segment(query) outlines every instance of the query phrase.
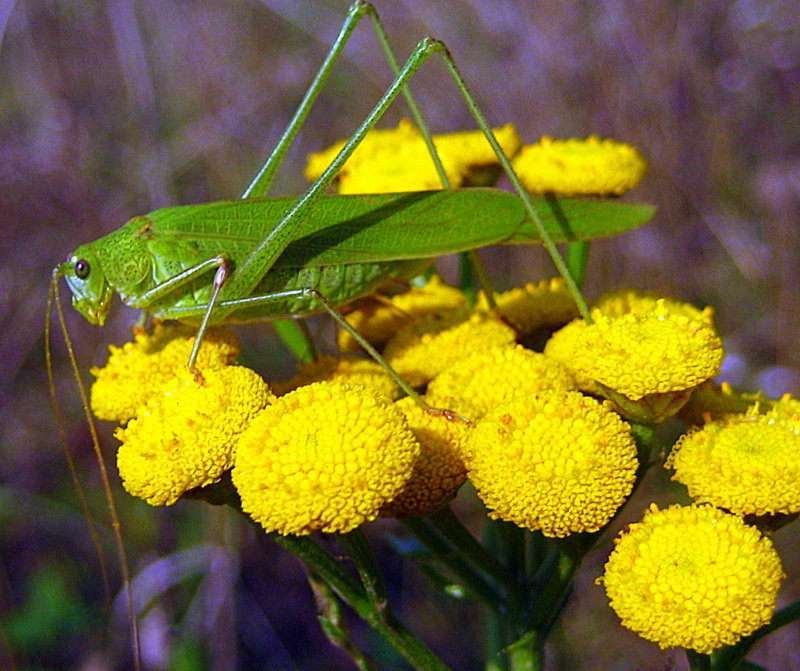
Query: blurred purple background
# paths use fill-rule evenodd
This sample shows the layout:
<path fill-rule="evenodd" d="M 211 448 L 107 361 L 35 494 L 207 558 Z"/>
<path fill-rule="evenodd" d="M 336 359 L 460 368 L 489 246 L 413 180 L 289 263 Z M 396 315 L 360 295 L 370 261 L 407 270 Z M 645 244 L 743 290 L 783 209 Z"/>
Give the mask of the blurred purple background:
<path fill-rule="evenodd" d="M 103 614 L 99 572 L 51 417 L 43 360 L 43 325 L 49 272 L 73 248 L 157 207 L 236 197 L 270 151 L 341 25 L 347 1 L 284 2 L 3 0 L 0 4 L 0 216 L 2 220 L 0 295 L 2 386 L 2 558 L 0 590 L 4 628 L 0 668 L 33 668 L 125 668 L 124 641 L 108 642 L 109 628 L 122 640 L 126 629 L 114 613 Z M 590 2 L 408 0 L 376 3 L 397 52 L 403 58 L 426 33 L 445 40 L 492 124 L 514 122 L 524 140 L 597 134 L 631 142 L 648 158 L 651 172 L 632 196 L 658 205 L 657 219 L 643 229 L 594 245 L 586 288 L 589 296 L 624 285 L 665 292 L 697 303 L 714 305 L 728 353 L 725 377 L 746 389 L 800 393 L 797 283 L 800 276 L 800 13 L 795 2 Z M 272 546 L 260 547 L 234 516 L 189 502 L 158 512 L 120 492 L 120 503 L 134 571 L 142 576 L 141 592 L 160 596 L 142 626 L 157 669 L 159 656 L 193 661 L 198 640 L 212 636 L 212 657 L 191 668 L 261 668 L 349 669 L 348 661 L 322 641 L 298 564 Z M 358 29 L 289 157 L 274 193 L 300 193 L 304 156 L 350 134 L 391 80 L 367 24 Z M 604 558 L 601 551 L 588 566 L 555 640 L 573 643 L 553 650 L 554 668 L 589 669 L 683 668 L 681 654 L 663 653 L 620 630 L 593 581 Z M 393 567 L 392 581 L 404 589 L 404 607 L 455 669 L 474 669 L 482 652 L 470 635 L 475 614 L 427 594 L 418 573 Z M 93 507 L 104 524 L 104 505 L 61 338 L 56 336 L 56 379 L 69 437 Z M 474 127 L 440 62 L 431 62 L 414 78 L 412 87 L 435 132 Z M 101 330 L 67 311 L 81 367 L 104 361 L 107 343 L 127 340 L 133 313 L 120 307 Z M 538 280 L 554 273 L 542 250 L 513 249 L 485 256 L 499 283 Z M 777 633 L 758 653 L 771 669 L 800 668 L 796 627 Z M 265 326 L 241 331 L 256 352 L 274 348 L 267 365 L 285 375 L 286 357 Z M 787 582 L 787 593 L 798 595 L 797 570 Z M 391 111 L 388 126 L 404 115 L 401 108 Z M 480 515 L 467 500 L 464 515 Z M 797 543 L 783 541 L 796 560 Z M 223 596 L 204 604 L 215 588 Z"/>

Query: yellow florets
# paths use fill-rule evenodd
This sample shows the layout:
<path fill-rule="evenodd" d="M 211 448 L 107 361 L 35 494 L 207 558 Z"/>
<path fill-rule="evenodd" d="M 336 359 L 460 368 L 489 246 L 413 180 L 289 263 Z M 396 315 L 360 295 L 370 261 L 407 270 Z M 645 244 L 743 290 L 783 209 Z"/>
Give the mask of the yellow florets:
<path fill-rule="evenodd" d="M 116 430 L 115 436 L 122 442 L 116 458 L 124 488 L 130 493 L 145 500 L 152 505 L 172 505 L 187 490 L 208 485 L 218 480 L 232 465 L 236 441 L 255 414 L 273 398 L 266 384 L 255 372 L 242 366 L 227 366 L 207 370 L 201 383 L 187 370 L 175 374 L 171 384 L 163 387 L 161 392 L 151 396 L 149 401 L 127 425 Z"/>
<path fill-rule="evenodd" d="M 502 519 L 532 530 L 541 530 L 545 536 L 565 536 L 572 533 L 596 531 L 606 524 L 631 492 L 637 467 L 636 448 L 628 426 L 609 407 L 577 392 L 550 391 L 531 397 L 518 398 L 491 411 L 472 430 L 465 444 L 464 453 L 470 479 L 489 511 L 489 517 Z"/>
<path fill-rule="evenodd" d="M 548 280 L 544 280 L 537 284 L 530 283 L 496 295 L 495 300 L 500 314 L 522 334 L 528 334 L 540 328 L 560 327 L 578 316 L 578 308 L 563 279 L 555 278 Z M 477 308 L 484 311 L 489 309 L 487 299 L 482 292 L 478 296 Z"/>
<path fill-rule="evenodd" d="M 609 139 L 602 140 L 593 135 L 584 140 L 576 138 L 555 141 L 544 135 L 539 143 L 523 147 L 512 163 L 522 182 L 528 190 L 537 193 L 554 192 L 566 195 L 620 195 L 633 188 L 640 182 L 646 171 L 646 163 L 637 150 L 630 145 Z"/>
<path fill-rule="evenodd" d="M 354 311 L 347 314 L 346 319 L 368 342 L 375 346 L 383 345 L 397 330 L 416 319 L 429 314 L 454 310 L 466 307 L 466 298 L 462 292 L 443 283 L 439 277 L 434 275 L 424 286 L 413 286 L 405 293 L 396 295 L 381 301 L 373 299 L 362 301 Z M 359 346 L 349 332 L 343 329 L 338 333 L 337 342 L 343 352 L 359 351 Z"/>
<path fill-rule="evenodd" d="M 110 358 L 103 368 L 93 367 L 90 372 L 97 378 L 91 388 L 91 407 L 95 415 L 100 419 L 126 422 L 137 414 L 137 410 L 153 395 L 158 393 L 162 385 L 170 383 L 179 372 L 185 371 L 194 342 L 194 329 L 183 326 L 171 326 L 157 325 L 152 334 L 138 333 L 133 341 L 125 344 L 121 347 L 109 346 Z M 240 353 L 238 339 L 235 333 L 229 329 L 216 327 L 209 329 L 201 346 L 197 363 L 198 368 L 203 371 L 218 368 L 235 362 Z"/>
<path fill-rule="evenodd" d="M 612 607 L 626 627 L 663 648 L 679 646 L 707 654 L 724 645 L 731 645 L 769 621 L 775 608 L 777 594 L 783 574 L 779 558 L 771 542 L 756 529 L 747 525 L 738 517 L 708 506 L 675 506 L 659 511 L 654 504 L 641 522 L 631 525 L 626 533 L 619 538 L 605 568 L 604 585 Z"/>
<path fill-rule="evenodd" d="M 683 436 L 674 446 L 666 466 L 676 470 L 672 478 L 687 486 L 690 495 L 699 503 L 707 503 L 741 514 L 800 513 L 800 423 L 775 417 L 773 412 L 761 416 L 756 409 L 742 415 L 733 415 L 721 420 L 711 422 Z"/>
<path fill-rule="evenodd" d="M 706 322 L 671 311 L 662 301 L 658 301 L 655 308 L 647 312 L 608 316 L 593 309 L 594 323 L 588 326 L 584 320 L 576 320 L 554 334 L 545 346 L 545 353 L 565 363 L 581 378 L 587 378 L 601 385 L 600 391 L 619 404 L 627 400 L 642 401 L 642 410 L 652 410 L 656 420 L 663 419 L 662 412 L 675 413 L 688 398 L 687 391 L 717 374 L 723 358 L 722 342 L 716 332 Z M 678 403 L 665 403 L 663 399 L 653 399 L 654 394 L 668 394 L 672 396 L 680 392 L 687 392 L 677 397 Z"/>
<path fill-rule="evenodd" d="M 384 517 L 401 517 L 427 514 L 435 511 L 454 497 L 466 478 L 466 469 L 460 455 L 459 445 L 472 426 L 466 422 L 458 419 L 450 419 L 442 414 L 423 411 L 411 398 L 407 397 L 397 402 L 396 406 L 402 410 L 416 439 L 420 444 L 421 450 L 415 461 L 412 476 L 396 496 L 381 508 L 380 515 Z"/>
<path fill-rule="evenodd" d="M 712 306 L 706 306 L 702 310 L 689 303 L 661 295 L 656 292 L 647 292 L 629 289 L 621 289 L 615 291 L 602 294 L 595 303 L 594 307 L 607 316 L 619 316 L 630 313 L 643 314 L 656 310 L 660 304 L 672 314 L 682 314 L 689 318 L 703 321 L 714 328 L 714 311 Z"/>
<path fill-rule="evenodd" d="M 448 407 L 452 403 L 456 409 L 469 406 L 478 414 L 468 416 L 472 420 L 477 420 L 492 408 L 517 397 L 529 396 L 545 390 L 554 389 L 564 390 L 577 389 L 574 377 L 564 364 L 543 354 L 526 349 L 520 345 L 506 346 L 475 350 L 464 354 L 429 383 L 426 398 L 435 407 Z"/>
<path fill-rule="evenodd" d="M 516 335 L 513 329 L 499 319 L 492 316 L 476 314 L 469 316 L 463 311 L 453 311 L 448 313 L 428 315 L 402 328 L 386 345 L 384 356 L 397 373 L 413 386 L 421 386 L 461 358 L 467 352 L 505 346 L 514 342 Z"/>
<path fill-rule="evenodd" d="M 317 530 L 344 533 L 377 516 L 380 508 L 395 497 L 411 476 L 420 449 L 401 410 L 386 398 L 361 386 L 335 382 L 319 382 L 298 389 L 280 398 L 254 420 L 239 442 L 232 478 L 242 500 L 242 509 L 269 532 L 285 534 L 307 534 Z"/>
<path fill-rule="evenodd" d="M 272 387 L 276 394 L 282 395 L 305 385 L 320 381 L 337 381 L 363 385 L 393 400 L 400 396 L 400 390 L 399 386 L 384 367 L 371 360 L 355 356 L 344 357 L 322 356 L 316 361 L 301 365 L 296 375 L 286 383 L 273 383 Z"/>
<path fill-rule="evenodd" d="M 370 131 L 339 173 L 339 194 L 367 193 L 387 193 L 439 189 L 443 186 L 421 133 L 409 120 L 403 118 L 396 129 L 374 129 Z M 451 187 L 455 188 L 466 184 L 487 183 L 482 173 L 498 164 L 497 157 L 481 131 L 468 131 L 432 136 Z M 325 151 L 309 154 L 305 175 L 309 182 L 317 179 L 344 147 L 345 142 L 341 140 Z M 494 130 L 495 136 L 506 155 L 511 156 L 517 152 L 521 143 L 512 123 Z"/>

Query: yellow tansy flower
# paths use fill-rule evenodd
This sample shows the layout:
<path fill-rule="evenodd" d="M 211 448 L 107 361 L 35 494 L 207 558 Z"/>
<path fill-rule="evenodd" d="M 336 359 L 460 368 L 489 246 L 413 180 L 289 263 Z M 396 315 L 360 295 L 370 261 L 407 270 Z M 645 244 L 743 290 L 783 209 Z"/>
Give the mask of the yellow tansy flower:
<path fill-rule="evenodd" d="M 358 304 L 357 308 L 346 315 L 346 319 L 362 337 L 375 346 L 380 346 L 386 343 L 397 330 L 416 319 L 429 314 L 454 310 L 467 307 L 466 298 L 462 292 L 443 283 L 439 277 L 435 275 L 423 286 L 412 286 L 407 292 L 390 297 L 383 300 L 367 299 Z M 337 342 L 343 352 L 357 351 L 361 348 L 349 332 L 343 329 L 338 332 Z"/>
<path fill-rule="evenodd" d="M 119 427 L 114 435 L 122 442 L 117 454 L 117 463 L 123 485 L 128 492 L 145 500 L 152 505 L 172 505 L 187 490 L 208 485 L 218 480 L 224 471 L 232 466 L 236 441 L 255 414 L 273 398 L 265 382 L 253 371 L 242 366 L 226 366 L 205 371 L 202 383 L 186 370 L 177 374 L 171 386 L 164 387 L 161 393 L 154 396 L 125 427 Z"/>
<path fill-rule="evenodd" d="M 692 498 L 701 503 L 709 503 L 738 514 L 753 514 L 757 515 L 800 512 L 800 422 L 775 417 L 775 413 L 760 414 L 757 407 L 742 415 L 731 415 L 723 419 L 711 422 L 682 436 L 675 445 L 665 465 L 676 470 L 672 478 L 686 485 Z"/>
<path fill-rule="evenodd" d="M 724 645 L 731 645 L 769 621 L 775 608 L 777 594 L 783 575 L 780 559 L 771 542 L 755 528 L 747 525 L 738 517 L 709 506 L 673 506 L 660 511 L 654 503 L 642 521 L 631 525 L 626 533 L 619 537 L 606 565 L 604 577 L 598 581 L 604 584 L 611 606 L 626 627 L 663 648 L 679 646 L 707 654 Z"/>
<path fill-rule="evenodd" d="M 466 469 L 460 455 L 459 445 L 472 426 L 466 422 L 455 419 L 449 419 L 441 414 L 423 411 L 411 398 L 407 397 L 395 403 L 405 415 L 414 435 L 420 444 L 421 450 L 415 461 L 412 475 L 397 495 L 381 509 L 380 515 L 384 517 L 401 517 L 427 514 L 435 511 L 454 497 L 466 478 Z"/>
<path fill-rule="evenodd" d="M 536 284 L 530 283 L 496 295 L 495 299 L 499 311 L 503 318 L 512 324 L 519 333 L 528 334 L 540 328 L 552 328 L 562 326 L 578 316 L 578 308 L 563 279 L 553 278 Z M 478 295 L 477 310 L 488 310 L 488 303 L 483 292 Z"/>
<path fill-rule="evenodd" d="M 468 418 L 476 421 L 492 408 L 517 397 L 529 396 L 548 389 L 568 390 L 577 388 L 575 378 L 564 364 L 543 354 L 526 349 L 520 345 L 468 351 L 430 382 L 426 394 L 426 400 L 436 407 L 448 407 L 451 402 L 456 408 L 471 407 L 477 414 Z M 465 403 L 461 403 L 458 399 L 464 399 Z"/>
<path fill-rule="evenodd" d="M 186 370 L 188 361 L 195 339 L 193 335 L 196 329 L 180 325 L 157 325 L 151 334 L 138 333 L 133 341 L 120 347 L 109 345 L 110 357 L 104 368 L 94 367 L 90 371 L 96 379 L 92 386 L 90 404 L 94 413 L 99 419 L 117 421 L 123 423 L 135 416 L 139 408 L 165 384 L 170 384 L 179 373 Z M 238 338 L 232 330 L 220 327 L 214 327 L 208 330 L 200 349 L 197 366 L 201 371 L 218 368 L 235 362 L 240 353 Z"/>
<path fill-rule="evenodd" d="M 388 193 L 439 189 L 443 187 L 421 133 L 408 119 L 402 119 L 396 129 L 374 129 L 370 131 L 339 173 L 339 194 L 367 193 Z M 497 176 L 484 173 L 496 172 L 497 158 L 481 131 L 467 131 L 432 136 L 446 174 L 453 188 L 465 185 L 490 185 Z M 323 152 L 309 154 L 305 175 L 309 182 L 317 179 L 346 144 L 341 140 Z M 494 130 L 498 142 L 508 157 L 518 152 L 521 143 L 512 123 Z"/>
<path fill-rule="evenodd" d="M 608 406 L 577 392 L 549 391 L 530 397 L 517 398 L 490 411 L 471 431 L 465 443 L 464 452 L 469 477 L 492 518 L 506 520 L 528 529 L 541 531 L 546 536 L 565 536 L 572 533 L 597 531 L 607 523 L 632 491 L 637 467 L 636 448 L 628 426 Z"/>
<path fill-rule="evenodd" d="M 646 163 L 636 149 L 630 145 L 609 139 L 602 140 L 595 136 L 582 139 L 553 140 L 545 135 L 539 143 L 524 146 L 511 163 L 527 189 L 535 193 L 554 192 L 566 195 L 621 195 L 639 184 L 646 171 Z"/>
<path fill-rule="evenodd" d="M 339 381 L 354 384 L 360 384 L 386 396 L 393 400 L 400 396 L 400 387 L 385 369 L 375 361 L 356 356 L 340 357 L 322 356 L 317 361 L 301 365 L 296 375 L 286 383 L 272 383 L 272 387 L 276 394 L 282 395 L 305 385 L 320 381 Z"/>
<path fill-rule="evenodd" d="M 403 327 L 386 345 L 383 355 L 399 375 L 413 386 L 421 386 L 469 352 L 508 345 L 515 341 L 515 330 L 494 316 L 477 314 L 467 315 L 466 311 L 452 311 L 447 313 L 431 314 Z"/>
<path fill-rule="evenodd" d="M 385 397 L 363 387 L 339 382 L 318 382 L 298 389 L 280 398 L 254 420 L 239 442 L 232 478 L 242 500 L 242 509 L 269 532 L 285 534 L 307 534 L 317 530 L 345 533 L 376 517 L 382 506 L 395 497 L 411 476 L 420 447 L 409 428 L 403 412 Z"/>
<path fill-rule="evenodd" d="M 595 323 L 588 325 L 582 320 L 575 320 L 554 334 L 545 346 L 545 353 L 563 362 L 575 372 L 581 382 L 585 377 L 595 382 L 598 392 L 613 401 L 626 416 L 641 422 L 657 422 L 677 412 L 688 399 L 690 390 L 718 373 L 723 357 L 722 343 L 715 330 L 704 321 L 671 311 L 660 299 L 655 308 L 647 312 L 608 316 L 595 309 L 591 312 Z"/>

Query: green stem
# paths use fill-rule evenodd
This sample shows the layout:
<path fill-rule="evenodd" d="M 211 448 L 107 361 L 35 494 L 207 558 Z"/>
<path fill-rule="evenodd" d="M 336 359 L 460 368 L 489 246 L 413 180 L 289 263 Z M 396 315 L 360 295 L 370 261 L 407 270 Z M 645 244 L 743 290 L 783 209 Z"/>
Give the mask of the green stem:
<path fill-rule="evenodd" d="M 372 604 L 378 611 L 383 612 L 388 600 L 381 570 L 366 536 L 362 528 L 358 528 L 346 534 L 339 535 L 339 540 L 342 545 L 355 565 L 362 583 Z"/>
<path fill-rule="evenodd" d="M 509 671 L 540 671 L 543 667 L 542 640 L 540 636 L 534 631 L 529 631 L 512 644 L 507 647 L 506 651 L 509 661 Z"/>
<path fill-rule="evenodd" d="M 458 579 L 461 584 L 475 597 L 495 611 L 502 607 L 503 599 L 498 589 L 470 564 L 466 561 L 459 548 L 452 546 L 427 520 L 416 517 L 407 517 L 402 520 L 408 530 L 434 554 L 437 560 L 449 569 Z"/>
<path fill-rule="evenodd" d="M 465 558 L 499 584 L 508 584 L 508 573 L 506 569 L 464 526 L 454 513 L 450 506 L 445 506 L 431 514 L 427 518 L 454 546 L 458 548 Z"/>
<path fill-rule="evenodd" d="M 410 663 L 419 671 L 450 671 L 449 667 L 392 615 L 388 608 L 376 609 L 364 589 L 345 571 L 343 567 L 310 538 L 306 536 L 284 536 L 272 533 L 268 535 L 282 547 L 296 556 L 321 578 L 330 585 L 340 598 L 352 608 L 371 627 L 380 634 Z"/>
<path fill-rule="evenodd" d="M 565 538 L 559 544 L 559 555 L 557 568 L 546 583 L 538 599 L 532 614 L 531 620 L 532 628 L 539 632 L 543 637 L 547 634 L 557 619 L 566 602 L 566 598 L 572 587 L 575 576 L 580 566 L 583 554 L 580 548 L 580 541 L 573 538 Z"/>
<path fill-rule="evenodd" d="M 690 671 L 710 671 L 711 667 L 711 658 L 707 655 L 698 653 L 692 650 L 687 649 L 685 650 L 688 663 L 689 663 Z"/>
<path fill-rule="evenodd" d="M 306 321 L 304 320 L 285 319 L 272 322 L 272 326 L 276 333 L 284 342 L 297 359 L 304 363 L 309 363 L 314 361 L 319 357 L 313 340 L 310 335 Z"/>

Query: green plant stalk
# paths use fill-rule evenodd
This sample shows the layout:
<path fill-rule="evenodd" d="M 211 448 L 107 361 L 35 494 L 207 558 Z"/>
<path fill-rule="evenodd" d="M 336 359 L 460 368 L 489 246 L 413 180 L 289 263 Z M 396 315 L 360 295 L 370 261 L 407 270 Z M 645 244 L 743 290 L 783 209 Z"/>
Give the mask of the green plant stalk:
<path fill-rule="evenodd" d="M 435 555 L 437 560 L 449 569 L 470 594 L 494 610 L 500 609 L 504 601 L 502 594 L 495 584 L 474 568 L 465 558 L 458 547 L 451 545 L 427 520 L 417 517 L 407 517 L 402 520 L 408 530 Z"/>
<path fill-rule="evenodd" d="M 711 658 L 707 655 L 696 652 L 692 650 L 687 649 L 685 650 L 688 663 L 689 663 L 690 671 L 711 671 Z"/>
<path fill-rule="evenodd" d="M 478 569 L 484 572 L 499 585 L 508 584 L 508 571 L 464 526 L 454 513 L 452 508 L 448 505 L 427 516 L 432 525 L 451 543 L 458 548 L 463 556 Z"/>
<path fill-rule="evenodd" d="M 315 574 L 328 583 L 340 598 L 352 608 L 371 627 L 380 634 L 408 661 L 419 671 L 452 671 L 429 648 L 394 617 L 387 607 L 378 610 L 367 595 L 365 589 L 360 585 L 345 571 L 343 567 L 310 538 L 306 536 L 284 536 L 270 532 L 270 537 L 283 548 L 293 554 L 306 564 Z"/>
<path fill-rule="evenodd" d="M 583 556 L 578 539 L 568 537 L 559 542 L 559 555 L 557 569 L 550 577 L 546 583 L 536 603 L 531 616 L 531 629 L 539 632 L 542 636 L 546 636 L 560 614 L 581 563 Z"/>
<path fill-rule="evenodd" d="M 509 661 L 509 671 L 540 671 L 543 667 L 542 640 L 538 633 L 533 631 L 529 631 L 512 644 L 508 646 L 506 650 Z"/>
<path fill-rule="evenodd" d="M 388 601 L 382 572 L 362 527 L 359 527 L 348 533 L 339 535 L 339 540 L 342 545 L 355 565 L 362 583 L 374 608 L 380 612 L 384 610 Z"/>

